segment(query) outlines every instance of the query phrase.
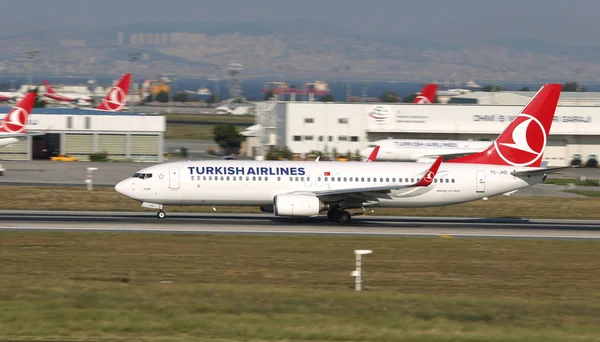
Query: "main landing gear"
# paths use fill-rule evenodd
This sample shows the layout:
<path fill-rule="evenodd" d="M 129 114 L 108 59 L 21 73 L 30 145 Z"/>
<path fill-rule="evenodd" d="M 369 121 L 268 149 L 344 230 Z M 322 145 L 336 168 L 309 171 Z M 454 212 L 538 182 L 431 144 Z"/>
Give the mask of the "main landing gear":
<path fill-rule="evenodd" d="M 342 210 L 338 208 L 331 208 L 327 213 L 327 217 L 329 222 L 350 223 L 351 219 L 351 215 L 348 211 Z"/>
<path fill-rule="evenodd" d="M 160 219 L 164 219 L 166 216 L 166 212 L 162 209 L 160 209 L 157 213 L 157 217 Z"/>

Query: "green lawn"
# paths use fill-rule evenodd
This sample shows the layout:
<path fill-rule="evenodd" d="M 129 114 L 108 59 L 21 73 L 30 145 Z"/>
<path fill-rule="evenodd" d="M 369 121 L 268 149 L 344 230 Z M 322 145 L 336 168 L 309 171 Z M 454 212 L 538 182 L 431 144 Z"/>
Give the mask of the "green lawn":
<path fill-rule="evenodd" d="M 600 245 L 594 241 L 548 240 L 263 236 L 97 233 L 46 233 L 2 232 L 0 236 L 0 306 L 0 340 L 98 341 L 103 340 L 164 341 L 577 341 L 600 339 Z M 356 292 L 352 290 L 353 251 L 356 247 L 372 249 L 374 253 L 364 257 L 364 280 L 370 291 Z"/>

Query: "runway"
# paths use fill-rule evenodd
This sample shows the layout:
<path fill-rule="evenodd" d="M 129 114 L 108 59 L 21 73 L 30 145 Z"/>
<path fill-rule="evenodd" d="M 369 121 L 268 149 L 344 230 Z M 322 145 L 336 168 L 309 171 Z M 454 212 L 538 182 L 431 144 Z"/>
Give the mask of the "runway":
<path fill-rule="evenodd" d="M 158 220 L 153 212 L 80 212 L 58 211 L 0 211 L 0 231 L 79 231 L 124 232 L 181 233 L 214 234 L 272 234 L 371 236 L 456 237 L 522 238 L 583 239 L 600 239 L 600 221 L 592 220 L 498 219 L 480 218 L 426 217 L 357 216 L 349 225 L 330 223 L 323 217 L 300 219 L 277 218 L 267 214 L 225 214 L 169 213 L 166 219 Z"/>

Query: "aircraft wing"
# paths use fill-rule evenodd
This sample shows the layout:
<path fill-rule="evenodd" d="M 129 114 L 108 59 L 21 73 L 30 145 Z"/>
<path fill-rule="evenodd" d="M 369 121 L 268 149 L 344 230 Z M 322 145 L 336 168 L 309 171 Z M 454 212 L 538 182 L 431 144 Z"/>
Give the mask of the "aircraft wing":
<path fill-rule="evenodd" d="M 363 187 L 328 190 L 317 191 L 309 193 L 318 197 L 325 202 L 338 202 L 342 200 L 358 200 L 362 201 L 375 200 L 378 198 L 391 198 L 389 194 L 392 191 L 406 188 L 417 187 L 425 187 L 431 184 L 444 158 L 438 157 L 428 170 L 425 170 L 423 178 L 418 178 L 416 182 L 408 184 L 399 184 L 379 186 Z"/>
<path fill-rule="evenodd" d="M 525 170 L 515 171 L 511 172 L 512 175 L 517 177 L 524 176 L 530 176 L 543 175 L 563 170 L 574 167 L 572 166 L 560 166 L 562 167 L 541 168 L 530 170 Z"/>
<path fill-rule="evenodd" d="M 466 156 L 472 154 L 477 153 L 479 152 L 471 152 L 465 153 L 467 152 L 463 153 L 454 153 L 448 154 L 428 155 L 422 156 L 418 158 L 419 160 L 428 159 L 434 159 L 440 156 L 443 157 L 443 161 L 445 162 L 450 160 L 453 159 Z"/>

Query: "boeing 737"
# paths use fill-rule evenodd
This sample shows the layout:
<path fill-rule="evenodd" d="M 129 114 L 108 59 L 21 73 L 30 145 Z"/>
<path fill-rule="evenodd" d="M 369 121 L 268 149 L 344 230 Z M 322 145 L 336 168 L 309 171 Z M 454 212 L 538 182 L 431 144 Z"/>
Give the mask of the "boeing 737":
<path fill-rule="evenodd" d="M 166 218 L 165 205 L 209 205 L 260 206 L 261 210 L 281 217 L 299 217 L 316 216 L 325 211 L 330 222 L 348 223 L 352 219 L 348 209 L 363 209 L 367 207 L 405 207 L 416 208 L 449 205 L 478 200 L 504 194 L 542 182 L 548 174 L 568 167 L 546 168 L 540 166 L 562 86 L 558 84 L 548 84 L 543 86 L 510 124 L 486 150 L 443 163 L 440 156 L 429 168 L 423 163 L 408 162 L 372 163 L 293 161 L 189 161 L 164 163 L 142 169 L 116 185 L 115 190 L 125 196 L 140 202 L 143 207 L 157 209 L 159 218 Z"/>
<path fill-rule="evenodd" d="M 377 161 L 407 161 L 430 162 L 434 160 L 439 156 L 443 156 L 447 160 L 482 151 L 489 147 L 493 143 L 489 141 L 470 141 L 448 140 L 431 140 L 409 139 L 384 139 L 373 142 L 359 152 L 361 157 L 366 158 L 373 150 L 376 146 L 380 146 L 380 152 Z"/>
<path fill-rule="evenodd" d="M 0 147 L 5 147 L 19 142 L 25 140 L 28 136 L 43 135 L 43 132 L 27 132 L 26 129 L 27 121 L 36 99 L 36 92 L 28 92 L 20 102 L 10 109 L 10 110 L 2 120 L 0 120 Z"/>
<path fill-rule="evenodd" d="M 88 104 L 92 101 L 91 97 L 83 94 L 75 93 L 64 93 L 60 94 L 56 93 L 47 80 L 44 80 L 43 83 L 45 87 L 46 91 L 44 92 L 42 96 L 46 97 L 53 100 L 60 102 L 64 102 L 75 103 L 82 105 Z"/>
<path fill-rule="evenodd" d="M 111 111 L 122 111 L 125 106 L 127 99 L 127 97 L 131 82 L 131 74 L 125 73 L 121 78 L 111 89 L 106 96 L 102 101 L 96 108 L 96 110 Z"/>

